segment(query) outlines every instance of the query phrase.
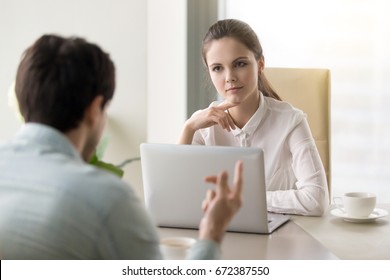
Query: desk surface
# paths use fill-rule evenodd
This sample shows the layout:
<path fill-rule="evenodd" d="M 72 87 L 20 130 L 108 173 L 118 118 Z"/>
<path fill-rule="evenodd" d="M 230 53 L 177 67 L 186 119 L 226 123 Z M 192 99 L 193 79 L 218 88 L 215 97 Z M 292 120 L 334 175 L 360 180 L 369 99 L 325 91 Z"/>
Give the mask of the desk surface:
<path fill-rule="evenodd" d="M 345 222 L 342 218 L 331 216 L 330 211 L 335 208 L 331 206 L 327 214 L 320 218 L 311 217 L 293 216 L 294 223 L 298 225 L 332 252 L 340 259 L 381 259 L 390 260 L 390 216 L 388 215 L 369 223 L 359 223 Z M 390 214 L 390 203 L 388 204 L 381 204 L 376 207 L 387 210 Z"/>
<path fill-rule="evenodd" d="M 237 233 L 227 232 L 222 245 L 222 250 L 223 258 L 236 260 L 241 259 L 268 259 L 279 260 L 298 259 L 302 260 L 309 259 L 390 259 L 390 217 L 386 216 L 373 222 L 360 224 L 347 222 L 341 218 L 335 217 L 330 214 L 332 207 L 329 210 L 323 217 L 314 217 L 292 216 L 292 220 L 269 235 Z M 185 236 L 197 238 L 198 230 L 161 228 L 159 230 L 161 237 L 174 236 Z M 384 209 L 390 212 L 390 204 L 378 205 L 379 208 Z"/>

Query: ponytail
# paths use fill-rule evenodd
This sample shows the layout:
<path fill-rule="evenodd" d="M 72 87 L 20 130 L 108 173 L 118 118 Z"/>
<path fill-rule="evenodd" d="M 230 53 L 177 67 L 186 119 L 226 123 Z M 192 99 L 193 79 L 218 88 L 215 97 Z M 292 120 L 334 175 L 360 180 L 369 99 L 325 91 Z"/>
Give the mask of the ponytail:
<path fill-rule="evenodd" d="M 282 101 L 282 100 L 272 87 L 265 75 L 264 72 L 260 71 L 262 72 L 259 71 L 258 84 L 258 88 L 262 93 L 264 96 L 273 98 L 277 100 Z"/>

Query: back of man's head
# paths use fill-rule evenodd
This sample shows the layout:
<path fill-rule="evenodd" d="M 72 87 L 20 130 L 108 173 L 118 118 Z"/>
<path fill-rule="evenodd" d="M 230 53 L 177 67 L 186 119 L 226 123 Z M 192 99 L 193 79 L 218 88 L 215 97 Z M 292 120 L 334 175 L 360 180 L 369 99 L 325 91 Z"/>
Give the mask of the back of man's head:
<path fill-rule="evenodd" d="M 68 131 L 77 127 L 84 115 L 85 111 L 97 95 L 102 95 L 104 99 L 103 106 L 113 97 L 115 86 L 115 67 L 108 54 L 102 51 L 99 46 L 87 42 L 83 39 L 74 37 L 66 38 L 54 35 L 43 35 L 33 45 L 26 50 L 17 71 L 15 90 L 21 113 L 25 121 L 45 124 L 64 132 Z"/>

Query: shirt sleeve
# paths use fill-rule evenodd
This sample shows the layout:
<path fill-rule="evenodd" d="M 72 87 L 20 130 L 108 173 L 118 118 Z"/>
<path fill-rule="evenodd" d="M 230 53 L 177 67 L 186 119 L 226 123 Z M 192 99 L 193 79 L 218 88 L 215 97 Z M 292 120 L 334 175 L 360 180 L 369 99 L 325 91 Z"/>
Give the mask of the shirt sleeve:
<path fill-rule="evenodd" d="M 156 228 L 143 205 L 133 191 L 129 190 L 126 194 L 122 195 L 121 201 L 114 206 L 106 220 L 106 222 L 103 227 L 99 242 L 99 251 L 103 259 L 124 259 L 128 260 L 133 259 L 145 260 L 152 259 L 162 259 L 163 257 L 160 250 L 158 233 Z M 220 255 L 219 245 L 215 242 L 210 240 L 201 240 L 194 245 L 189 255 L 189 259 L 218 259 Z"/>
<path fill-rule="evenodd" d="M 272 212 L 304 215 L 317 216 L 321 216 L 327 209 L 329 202 L 327 181 L 325 171 L 308 124 L 306 118 L 303 118 L 301 122 L 292 130 L 287 140 L 287 144 L 292 154 L 292 169 L 297 179 L 296 189 L 272 191 L 267 191 L 267 196 L 268 210 Z"/>
<path fill-rule="evenodd" d="M 197 130 L 194 135 L 192 142 L 193 145 L 205 145 L 205 143 L 204 139 L 200 130 Z"/>
<path fill-rule="evenodd" d="M 214 260 L 219 259 L 221 258 L 221 254 L 220 245 L 216 242 L 212 240 L 198 240 L 192 247 L 188 254 L 187 259 L 200 260 Z"/>
<path fill-rule="evenodd" d="M 138 259 L 142 260 L 153 259 L 162 259 L 162 255 L 160 251 L 158 234 L 156 229 L 144 207 L 132 190 L 122 195 L 121 200 L 113 206 L 103 226 L 99 242 L 99 250 L 103 259 Z"/>

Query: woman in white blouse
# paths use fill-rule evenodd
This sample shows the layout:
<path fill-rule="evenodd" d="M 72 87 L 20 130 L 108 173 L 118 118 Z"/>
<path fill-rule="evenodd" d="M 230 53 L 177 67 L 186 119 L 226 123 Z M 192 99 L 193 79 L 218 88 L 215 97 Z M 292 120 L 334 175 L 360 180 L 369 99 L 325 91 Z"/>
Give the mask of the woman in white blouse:
<path fill-rule="evenodd" d="M 186 121 L 179 139 L 179 144 L 190 144 L 253 147 L 261 147 L 264 151 L 268 210 L 273 212 L 317 216 L 321 216 L 328 207 L 328 190 L 325 172 L 313 138 L 304 113 L 285 102 L 273 91 L 263 72 L 264 68 L 264 59 L 260 43 L 255 33 L 248 24 L 238 20 L 229 19 L 219 21 L 212 25 L 204 38 L 202 51 L 203 59 L 218 94 L 222 97 L 224 101 L 215 101 L 207 108 L 196 112 Z"/>

